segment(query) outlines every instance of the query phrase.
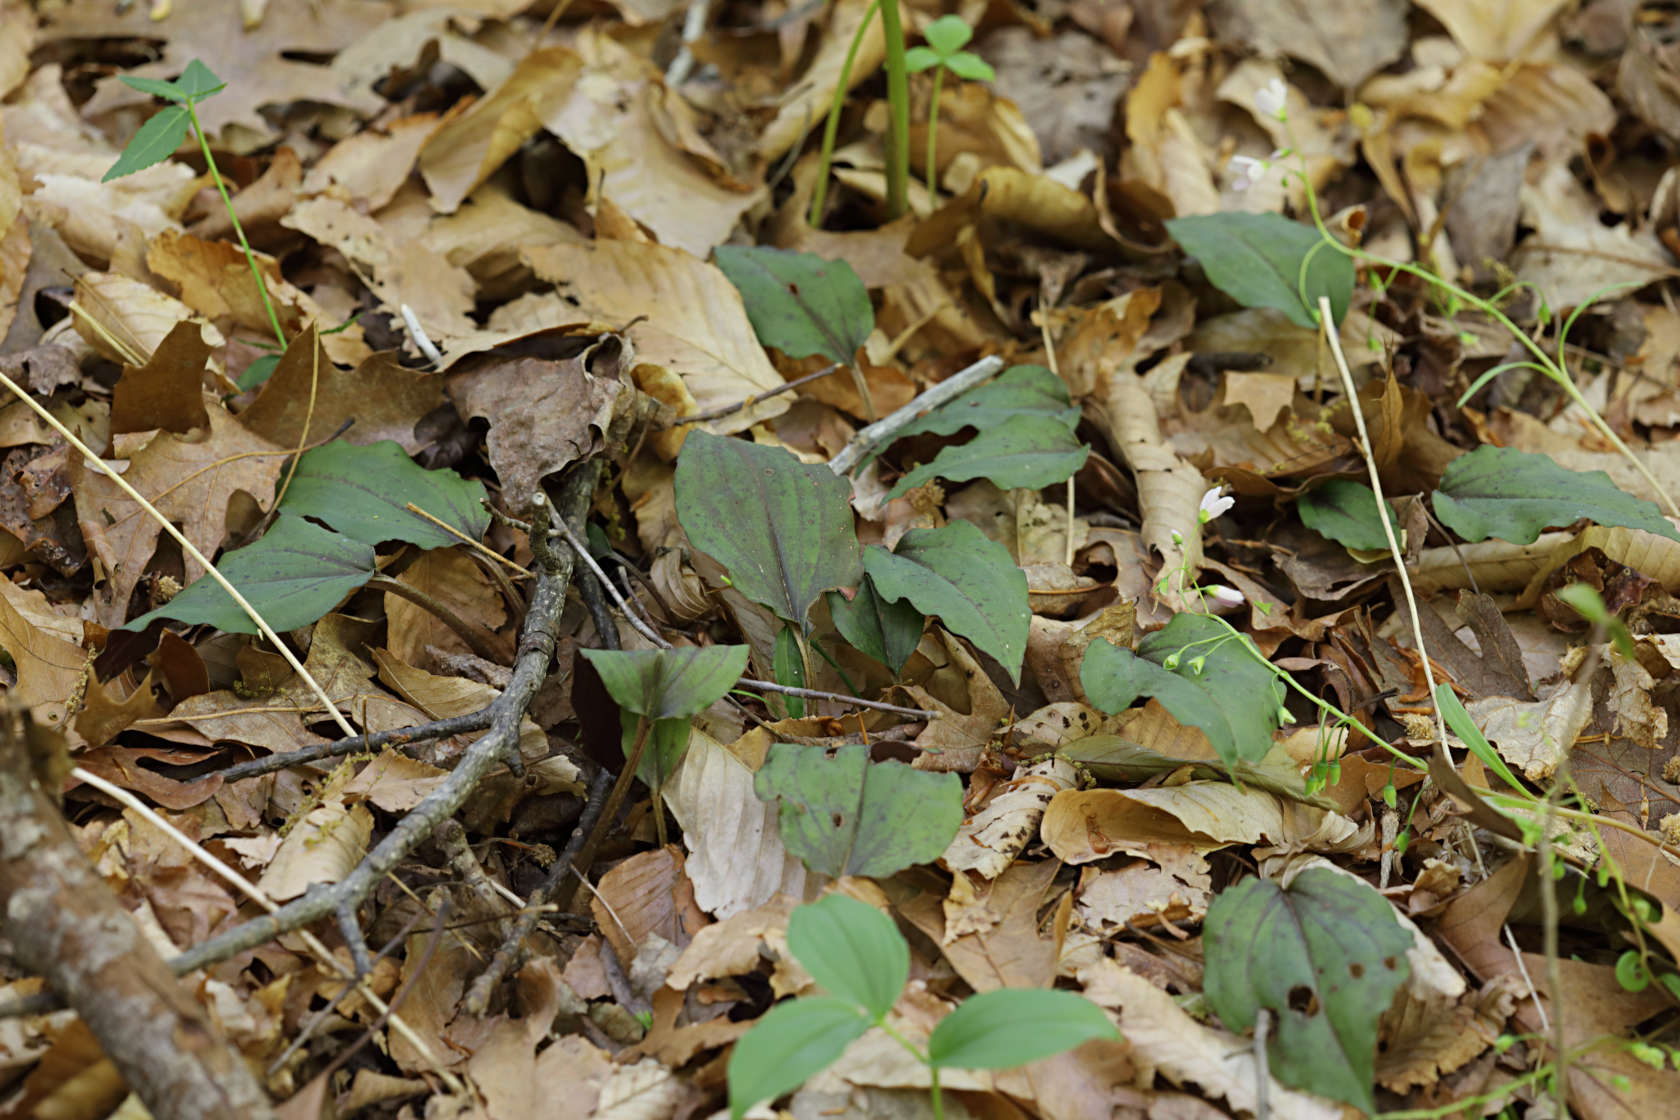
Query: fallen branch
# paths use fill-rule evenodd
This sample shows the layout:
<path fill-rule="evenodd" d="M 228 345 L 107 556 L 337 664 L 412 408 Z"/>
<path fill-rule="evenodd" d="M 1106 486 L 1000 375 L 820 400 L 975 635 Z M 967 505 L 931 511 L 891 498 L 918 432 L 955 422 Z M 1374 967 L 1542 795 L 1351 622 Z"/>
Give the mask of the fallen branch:
<path fill-rule="evenodd" d="M 151 1115 L 200 1120 L 274 1117 L 270 1102 L 241 1057 L 152 946 L 76 844 L 56 804 L 45 792 L 30 754 L 30 737 L 53 735 L 44 728 L 28 728 L 24 711 L 7 710 L 0 732 L 0 890 L 0 908 L 13 954 L 21 966 L 44 977 L 49 988 L 77 1013 Z"/>
<path fill-rule="evenodd" d="M 443 820 L 453 815 L 467 800 L 484 776 L 499 762 L 520 775 L 525 768 L 518 752 L 519 725 L 548 671 L 556 643 L 558 622 L 573 568 L 571 552 L 546 548 L 546 532 L 533 532 L 532 541 L 540 566 L 509 683 L 485 711 L 490 717 L 486 732 L 466 749 L 447 778 L 393 827 L 347 876 L 331 886 L 319 886 L 270 915 L 247 921 L 185 952 L 170 963 L 180 972 L 223 960 L 332 914 L 336 919 L 358 974 L 366 974 L 372 962 L 356 913 L 375 887 Z M 590 463 L 578 468 L 562 483 L 558 514 L 563 519 L 582 519 L 598 478 L 598 464 Z M 549 505 L 540 490 L 534 498 L 539 524 L 548 520 Z"/>

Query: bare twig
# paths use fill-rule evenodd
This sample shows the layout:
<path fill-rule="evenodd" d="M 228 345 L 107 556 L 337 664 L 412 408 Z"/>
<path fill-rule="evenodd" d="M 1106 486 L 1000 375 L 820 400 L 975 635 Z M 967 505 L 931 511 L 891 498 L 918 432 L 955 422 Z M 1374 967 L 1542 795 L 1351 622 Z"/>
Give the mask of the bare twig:
<path fill-rule="evenodd" d="M 532 537 L 541 567 L 521 636 L 518 653 L 507 688 L 489 706 L 491 718 L 487 732 L 467 748 L 448 777 L 396 825 L 343 880 L 330 886 L 319 886 L 270 915 L 246 922 L 182 954 L 174 963 L 178 968 L 197 968 L 249 949 L 329 915 L 335 915 L 358 973 L 365 974 L 372 962 L 357 920 L 357 909 L 381 879 L 395 868 L 442 820 L 456 813 L 484 777 L 498 762 L 521 774 L 525 766 L 518 752 L 519 724 L 548 670 L 557 637 L 558 622 L 573 567 L 570 552 L 551 552 L 546 546 L 546 531 Z M 578 469 L 562 484 L 561 517 L 581 518 L 598 478 L 598 464 L 589 463 Z M 534 496 L 539 522 L 546 521 L 549 507 L 541 492 Z"/>
<path fill-rule="evenodd" d="M 488 966 L 473 983 L 466 995 L 464 1005 L 469 1014 L 482 1014 L 487 1010 L 491 993 L 511 968 L 518 963 L 526 940 L 535 930 L 542 916 L 600 819 L 614 781 L 611 771 L 601 769 L 590 782 L 585 805 L 566 847 L 548 870 L 545 880 L 529 896 L 522 911 L 498 948 Z"/>
<path fill-rule="evenodd" d="M 945 404 L 994 375 L 1004 364 L 1001 357 L 989 356 L 979 360 L 924 392 L 896 411 L 856 433 L 851 441 L 830 461 L 829 466 L 837 474 L 846 475 L 869 455 L 892 440 L 898 433 L 921 415 Z"/>
<path fill-rule="evenodd" d="M 377 575 L 370 578 L 365 586 L 371 589 L 393 594 L 421 608 L 443 623 L 466 644 L 475 655 L 486 661 L 500 664 L 506 650 L 496 649 L 493 636 L 486 629 L 463 618 L 446 604 L 419 588 L 389 576 Z"/>
<path fill-rule="evenodd" d="M 489 726 L 493 713 L 487 708 L 410 727 L 364 734 L 239 763 L 220 771 L 225 783 L 262 775 L 324 759 L 375 750 L 385 746 L 403 746 L 481 730 Z"/>
<path fill-rule="evenodd" d="M 829 376 L 838 371 L 847 368 L 844 363 L 834 363 L 825 368 L 737 402 L 720 406 L 703 412 L 674 419 L 662 426 L 672 428 L 702 423 L 727 416 L 762 402 L 795 390 L 807 384 Z"/>

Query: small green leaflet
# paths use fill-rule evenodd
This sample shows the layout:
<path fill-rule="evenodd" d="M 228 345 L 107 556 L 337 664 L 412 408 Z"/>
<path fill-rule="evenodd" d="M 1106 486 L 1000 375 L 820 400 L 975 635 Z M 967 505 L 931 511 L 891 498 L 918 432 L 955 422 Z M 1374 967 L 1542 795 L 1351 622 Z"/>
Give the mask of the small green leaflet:
<path fill-rule="evenodd" d="M 925 629 L 926 619 L 916 607 L 906 600 L 888 602 L 876 592 L 872 579 L 866 573 L 853 598 L 848 600 L 842 592 L 827 592 L 827 600 L 832 620 L 842 636 L 856 649 L 899 673 L 919 643 Z"/>
<path fill-rule="evenodd" d="M 850 1002 L 833 996 L 809 996 L 776 1005 L 733 1045 L 727 1072 L 731 1120 L 741 1120 L 752 1106 L 764 1100 L 772 1100 L 796 1088 L 837 1059 L 850 1043 L 864 1034 L 872 1021 Z"/>
<path fill-rule="evenodd" d="M 585 649 L 580 651 L 600 675 L 610 695 L 621 708 L 653 720 L 686 719 L 701 712 L 723 696 L 744 672 L 748 657 L 748 646 L 694 647 L 652 650 L 623 650 Z"/>
<path fill-rule="evenodd" d="M 1022 988 L 1000 988 L 971 996 L 937 1024 L 927 1043 L 930 1064 L 939 1068 L 1011 1069 L 1073 1048 L 1095 1039 L 1119 1040 L 1120 1034 L 1102 1010 L 1089 1000 L 1070 991 Z"/>
<path fill-rule="evenodd" d="M 170 158 L 181 145 L 190 127 L 190 115 L 184 105 L 172 104 L 156 113 L 137 131 L 111 168 L 106 172 L 101 181 L 106 182 L 140 171 Z"/>
<path fill-rule="evenodd" d="M 889 916 L 859 900 L 837 893 L 794 909 L 787 927 L 788 948 L 817 984 L 829 992 L 859 1006 L 866 1014 L 879 1020 L 894 1007 L 909 977 L 909 947 Z"/>

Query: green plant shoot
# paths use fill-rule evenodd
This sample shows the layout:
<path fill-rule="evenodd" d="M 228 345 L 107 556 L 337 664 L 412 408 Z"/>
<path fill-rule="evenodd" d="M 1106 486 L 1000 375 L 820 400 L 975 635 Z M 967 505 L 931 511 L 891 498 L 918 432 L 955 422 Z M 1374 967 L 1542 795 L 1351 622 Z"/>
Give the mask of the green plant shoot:
<path fill-rule="evenodd" d="M 945 15 L 929 24 L 922 32 L 927 45 L 913 48 L 906 53 L 905 61 L 908 71 L 913 73 L 935 68 L 934 83 L 929 112 L 925 171 L 930 198 L 937 198 L 937 151 L 936 138 L 939 102 L 943 77 L 947 70 L 961 78 L 979 81 L 991 81 L 996 77 L 993 68 L 977 55 L 963 49 L 972 37 L 973 30 L 958 15 Z"/>

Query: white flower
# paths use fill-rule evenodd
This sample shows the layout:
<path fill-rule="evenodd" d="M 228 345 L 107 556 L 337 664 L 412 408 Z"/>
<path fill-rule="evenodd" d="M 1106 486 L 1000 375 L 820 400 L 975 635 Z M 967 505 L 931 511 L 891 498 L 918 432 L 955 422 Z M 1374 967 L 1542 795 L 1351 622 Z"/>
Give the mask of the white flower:
<path fill-rule="evenodd" d="M 1217 486 L 1207 491 L 1202 497 L 1199 506 L 1199 521 L 1204 524 L 1222 515 L 1234 506 L 1234 498 L 1222 494 L 1222 488 Z"/>
<path fill-rule="evenodd" d="M 1246 601 L 1239 591 L 1224 585 L 1208 585 L 1201 589 L 1211 609 L 1218 610 L 1228 610 L 1241 605 Z"/>
<path fill-rule="evenodd" d="M 1287 88 L 1281 77 L 1273 77 L 1254 94 L 1254 107 L 1261 113 L 1281 121 L 1287 120 Z"/>
<path fill-rule="evenodd" d="M 1231 158 L 1228 168 L 1230 176 L 1229 186 L 1234 191 L 1240 192 L 1245 191 L 1270 170 L 1270 162 L 1243 155 L 1236 155 Z"/>

